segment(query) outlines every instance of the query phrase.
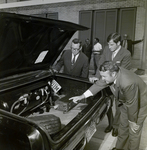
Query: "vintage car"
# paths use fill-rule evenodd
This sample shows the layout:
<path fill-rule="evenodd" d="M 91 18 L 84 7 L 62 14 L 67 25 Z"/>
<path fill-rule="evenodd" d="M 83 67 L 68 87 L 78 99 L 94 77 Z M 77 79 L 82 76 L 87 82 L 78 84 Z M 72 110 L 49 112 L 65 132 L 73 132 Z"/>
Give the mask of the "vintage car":
<path fill-rule="evenodd" d="M 70 97 L 81 94 L 91 86 L 92 84 L 86 79 L 75 77 L 60 73 L 54 73 L 52 66 L 75 32 L 79 30 L 85 30 L 88 28 L 72 23 L 63 21 L 47 19 L 29 16 L 2 12 L 4 13 L 0 13 L 0 149 L 3 150 L 80 150 L 84 149 L 85 144 L 89 141 L 96 130 L 96 127 L 106 114 L 111 104 L 111 99 L 106 88 L 93 97 L 85 99 L 76 104 L 69 100 Z"/>

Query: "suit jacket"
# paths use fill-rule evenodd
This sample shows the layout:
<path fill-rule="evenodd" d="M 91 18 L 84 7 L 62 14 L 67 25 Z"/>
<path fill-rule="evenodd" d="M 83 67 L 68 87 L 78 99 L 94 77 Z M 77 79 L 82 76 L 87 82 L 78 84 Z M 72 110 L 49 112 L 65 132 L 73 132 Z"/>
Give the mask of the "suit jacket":
<path fill-rule="evenodd" d="M 69 75 L 81 77 L 88 78 L 89 70 L 89 66 L 88 57 L 82 52 L 81 51 L 74 65 L 72 66 L 71 64 L 72 54 L 71 50 L 66 50 L 62 55 L 60 59 L 57 63 L 55 67 L 56 70 L 59 71 L 60 71 L 61 67 L 64 66 L 63 74 L 64 73 Z"/>
<path fill-rule="evenodd" d="M 110 86 L 110 88 L 112 92 L 120 102 L 124 105 L 126 105 L 128 113 L 128 119 L 133 122 L 137 122 L 135 123 L 140 124 L 143 122 L 147 115 L 147 86 L 145 82 L 137 75 L 131 71 L 128 70 L 121 67 L 117 77 L 115 87 L 113 86 L 115 85 L 107 85 L 104 81 L 100 80 L 98 81 L 89 88 L 89 89 L 93 94 L 94 95 L 102 89 L 108 86 Z"/>
<path fill-rule="evenodd" d="M 92 51 L 92 45 L 90 44 L 88 45 L 84 44 L 82 50 L 82 51 L 89 59 L 90 62 Z"/>
<path fill-rule="evenodd" d="M 100 60 L 99 61 L 99 65 L 103 64 L 105 61 L 109 61 L 116 62 L 118 65 L 127 69 L 131 69 L 131 53 L 129 51 L 122 47 L 121 48 L 117 54 L 112 61 L 112 53 L 107 45 L 104 50 L 102 55 L 101 56 Z M 96 75 L 99 79 L 100 77 L 99 70 L 98 68 Z"/>

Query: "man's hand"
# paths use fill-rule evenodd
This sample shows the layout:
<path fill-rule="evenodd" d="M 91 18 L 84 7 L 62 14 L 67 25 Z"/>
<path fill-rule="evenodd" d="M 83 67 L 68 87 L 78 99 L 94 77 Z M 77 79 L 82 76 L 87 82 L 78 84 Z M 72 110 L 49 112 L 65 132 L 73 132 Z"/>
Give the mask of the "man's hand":
<path fill-rule="evenodd" d="M 134 122 L 129 121 L 129 124 L 131 129 L 134 133 L 138 133 L 136 132 L 138 131 L 140 126 L 138 125 Z"/>
<path fill-rule="evenodd" d="M 74 103 L 79 103 L 77 102 L 85 98 L 84 95 L 80 95 L 82 96 L 77 96 L 69 98 L 69 100 L 73 100 Z"/>
<path fill-rule="evenodd" d="M 96 77 L 89 77 L 89 81 L 92 83 L 97 82 L 95 81 L 100 80 Z"/>

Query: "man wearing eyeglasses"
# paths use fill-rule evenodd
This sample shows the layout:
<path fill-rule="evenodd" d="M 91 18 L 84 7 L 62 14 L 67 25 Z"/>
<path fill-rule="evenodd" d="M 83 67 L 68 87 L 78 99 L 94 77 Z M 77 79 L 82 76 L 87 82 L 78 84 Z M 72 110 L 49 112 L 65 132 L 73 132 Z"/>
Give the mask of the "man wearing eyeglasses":
<path fill-rule="evenodd" d="M 89 64 L 88 57 L 80 50 L 82 50 L 81 41 L 80 43 L 79 39 L 76 38 L 72 40 L 71 46 L 71 50 L 67 50 L 63 53 L 61 57 L 55 66 L 54 69 L 57 72 L 59 72 L 62 67 L 63 66 L 64 66 L 63 73 L 73 76 L 88 78 L 89 68 Z"/>

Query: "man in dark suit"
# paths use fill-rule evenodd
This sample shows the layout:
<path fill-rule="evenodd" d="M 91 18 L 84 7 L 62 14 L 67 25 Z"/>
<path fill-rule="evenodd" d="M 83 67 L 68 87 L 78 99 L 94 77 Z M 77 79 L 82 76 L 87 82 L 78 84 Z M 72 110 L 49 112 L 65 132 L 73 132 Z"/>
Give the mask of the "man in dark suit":
<path fill-rule="evenodd" d="M 83 46 L 82 51 L 88 58 L 90 63 L 92 51 L 92 46 L 89 39 L 88 38 L 85 40 L 85 44 Z"/>
<path fill-rule="evenodd" d="M 120 34 L 116 33 L 113 33 L 109 35 L 107 39 L 108 45 L 109 46 L 106 46 L 101 57 L 99 61 L 99 65 L 106 61 L 111 61 L 117 63 L 118 65 L 123 67 L 127 69 L 131 69 L 131 55 L 129 51 L 121 46 L 120 44 L 121 40 L 121 38 Z M 116 111 L 114 119 L 114 122 L 113 119 L 113 115 L 111 106 L 107 114 L 108 118 L 109 125 L 108 126 L 105 130 L 106 133 L 110 132 L 112 129 L 112 136 L 117 136 L 117 130 L 119 123 L 119 119 L 120 113 L 119 109 L 116 104 Z M 97 72 L 95 77 L 92 77 L 88 79 L 92 82 L 94 82 L 96 80 L 100 79 L 100 73 L 98 68 L 97 71 Z M 117 104 L 117 101 L 116 102 Z"/>
<path fill-rule="evenodd" d="M 131 57 L 134 53 L 133 45 L 134 45 L 143 41 L 143 39 L 141 40 L 132 41 L 131 39 L 128 39 L 128 35 L 126 34 L 125 33 L 123 37 L 125 38 L 121 41 L 121 45 L 125 48 L 130 51 L 131 55 Z"/>
<path fill-rule="evenodd" d="M 103 80 L 99 80 L 94 84 L 85 92 L 81 95 L 69 99 L 76 103 L 80 100 L 87 97 L 95 95 L 97 93 L 105 87 L 109 86 L 112 92 L 120 104 L 119 106 L 121 113 L 120 118 L 120 122 L 118 132 L 118 136 L 116 144 L 116 147 L 111 150 L 139 150 L 140 139 L 141 137 L 141 133 L 144 121 L 147 116 L 147 86 L 145 82 L 138 76 L 134 73 L 133 72 L 121 67 L 118 67 L 118 64 L 108 61 L 102 64 L 99 69 L 100 71 L 101 79 Z"/>
<path fill-rule="evenodd" d="M 64 67 L 63 73 L 74 76 L 82 77 L 84 78 L 88 78 L 89 70 L 89 64 L 88 57 L 80 50 L 82 50 L 81 41 L 80 43 L 79 39 L 73 39 L 71 45 L 71 50 L 67 50 L 63 53 L 61 57 L 53 69 L 58 72 L 62 67 L 63 65 Z"/>

